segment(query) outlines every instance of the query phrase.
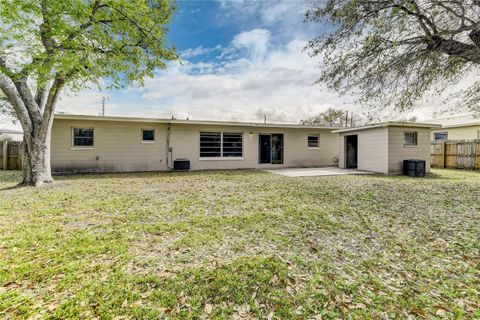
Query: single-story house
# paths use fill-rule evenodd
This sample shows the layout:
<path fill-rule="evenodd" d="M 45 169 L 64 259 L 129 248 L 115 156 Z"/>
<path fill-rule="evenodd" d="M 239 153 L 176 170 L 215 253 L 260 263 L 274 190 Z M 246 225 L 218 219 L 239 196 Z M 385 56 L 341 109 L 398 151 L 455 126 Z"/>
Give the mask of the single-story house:
<path fill-rule="evenodd" d="M 471 140 L 480 139 L 480 118 L 476 118 L 471 115 L 461 115 L 459 116 L 454 116 L 445 118 L 430 120 L 427 122 L 435 124 L 440 124 L 442 128 L 436 128 L 432 129 L 431 136 L 431 142 L 438 142 L 450 140 Z"/>
<path fill-rule="evenodd" d="M 174 159 L 189 159 L 192 170 L 291 167 L 326 166 L 335 165 L 338 154 L 338 135 L 332 133 L 332 127 L 232 122 L 183 120 L 72 115 L 55 115 L 52 131 L 51 152 L 51 163 L 54 171 L 96 171 L 117 172 L 140 171 L 162 171 L 172 169 Z"/>
<path fill-rule="evenodd" d="M 310 126 L 294 124 L 273 124 L 215 121 L 207 121 L 75 115 L 60 114 L 55 116 L 52 130 L 51 153 L 52 170 L 57 172 L 80 171 L 118 172 L 139 171 L 163 171 L 172 169 L 174 161 L 178 159 L 188 159 L 192 170 L 217 169 L 230 169 L 333 166 L 339 163 L 341 168 L 354 167 L 345 157 L 351 157 L 350 153 L 345 153 L 347 142 L 346 137 L 357 136 L 358 169 L 386 173 L 401 173 L 397 161 L 410 158 L 423 159 L 429 162 L 430 153 L 429 144 L 429 134 L 431 125 L 421 124 L 384 124 L 359 128 L 340 128 Z M 415 139 L 416 145 L 407 145 L 403 139 Z M 404 137 L 404 132 L 415 132 L 414 138 Z"/>
<path fill-rule="evenodd" d="M 407 160 L 411 159 L 422 160 L 426 161 L 426 171 L 429 172 L 430 168 L 430 129 L 440 125 L 408 122 L 386 122 L 366 126 L 340 129 L 332 132 L 339 134 L 339 168 L 354 168 L 360 170 L 377 172 L 387 174 L 401 174 L 403 171 L 403 160 Z"/>
<path fill-rule="evenodd" d="M 480 139 L 480 121 L 476 122 L 468 123 L 456 125 L 445 125 L 440 129 L 432 130 L 431 141 L 438 142 L 450 140 L 471 140 Z"/>

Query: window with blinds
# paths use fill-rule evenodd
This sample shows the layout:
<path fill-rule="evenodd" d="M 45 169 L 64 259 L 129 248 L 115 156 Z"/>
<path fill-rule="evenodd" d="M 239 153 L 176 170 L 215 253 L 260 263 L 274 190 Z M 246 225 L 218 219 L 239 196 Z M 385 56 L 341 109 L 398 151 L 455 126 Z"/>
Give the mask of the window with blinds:
<path fill-rule="evenodd" d="M 404 135 L 404 145 L 410 146 L 414 146 L 417 145 L 417 132 L 405 132 Z"/>
<path fill-rule="evenodd" d="M 317 134 L 309 134 L 308 137 L 308 147 L 311 148 L 318 148 L 319 146 L 319 135 Z"/>
<path fill-rule="evenodd" d="M 72 146 L 75 147 L 93 147 L 94 145 L 94 129 L 92 128 L 73 128 L 72 131 Z"/>
<path fill-rule="evenodd" d="M 206 158 L 211 157 L 243 157 L 243 133 L 217 132 L 200 132 L 200 157 Z"/>

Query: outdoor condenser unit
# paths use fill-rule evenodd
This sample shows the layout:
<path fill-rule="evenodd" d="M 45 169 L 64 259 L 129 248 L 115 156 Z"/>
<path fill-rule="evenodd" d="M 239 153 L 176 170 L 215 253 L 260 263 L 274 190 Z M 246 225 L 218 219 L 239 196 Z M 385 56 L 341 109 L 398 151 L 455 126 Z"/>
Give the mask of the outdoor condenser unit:
<path fill-rule="evenodd" d="M 412 160 L 404 160 L 403 163 L 403 167 L 404 175 L 410 176 L 413 177 L 424 177 L 426 173 L 426 161 L 422 160 L 410 159 Z"/>
<path fill-rule="evenodd" d="M 186 159 L 175 159 L 173 165 L 175 171 L 190 171 L 190 160 Z"/>

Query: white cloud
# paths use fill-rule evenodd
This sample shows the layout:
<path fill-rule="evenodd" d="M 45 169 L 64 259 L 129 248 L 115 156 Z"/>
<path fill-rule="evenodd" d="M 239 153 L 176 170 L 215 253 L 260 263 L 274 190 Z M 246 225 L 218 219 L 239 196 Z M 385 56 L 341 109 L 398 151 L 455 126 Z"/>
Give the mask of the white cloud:
<path fill-rule="evenodd" d="M 311 35 L 306 35 L 302 16 L 306 9 L 308 2 L 300 0 L 258 1 L 247 0 L 221 1 L 221 8 L 217 14 L 218 20 L 211 23 L 223 23 L 227 26 L 231 25 L 244 26 L 244 31 L 232 37 L 230 45 L 206 47 L 202 46 L 185 50 L 179 54 L 184 59 L 183 64 L 174 63 L 166 70 L 159 73 L 152 79 L 146 79 L 144 88 L 131 88 L 122 92 L 138 99 L 121 99 L 113 92 L 111 101 L 107 103 L 109 112 L 121 115 L 171 116 L 208 119 L 243 120 L 261 120 L 266 113 L 270 120 L 295 122 L 332 106 L 341 107 L 347 99 L 340 99 L 334 94 L 312 85 L 318 75 L 317 62 L 309 57 L 301 50 Z M 62 99 L 61 106 L 71 112 L 98 114 L 102 94 L 88 91 L 75 98 Z M 188 60 L 201 61 L 193 63 Z"/>
<path fill-rule="evenodd" d="M 208 68 L 201 64 L 188 63 L 182 66 L 177 64 L 152 79 L 146 80 L 144 88 L 139 89 L 142 93 L 142 100 L 151 105 L 163 105 L 163 116 L 174 115 L 181 118 L 199 119 L 256 120 L 263 119 L 264 113 L 270 121 L 284 121 L 295 122 L 331 107 L 343 107 L 348 98 L 339 99 L 335 94 L 321 89 L 317 86 L 311 86 L 317 77 L 316 61 L 307 56 L 303 51 L 305 41 L 293 40 L 283 46 L 270 47 L 270 33 L 264 29 L 256 29 L 237 34 L 232 40 L 231 45 L 224 49 L 229 59 L 208 63 Z"/>
<path fill-rule="evenodd" d="M 353 103 L 355 99 L 349 96 L 342 97 L 320 85 L 313 85 L 319 74 L 318 65 L 321 61 L 309 57 L 303 50 L 307 40 L 312 38 L 313 26 L 305 26 L 302 15 L 310 4 L 306 1 L 287 0 L 271 1 L 254 1 L 250 0 L 226 1 L 219 0 L 223 5 L 218 17 L 228 23 L 244 19 L 248 27 L 231 38 L 231 43 L 209 47 L 201 46 L 185 50 L 180 54 L 184 60 L 182 64 L 172 63 L 167 70 L 160 72 L 152 79 L 146 79 L 144 88 L 130 88 L 119 92 L 113 92 L 107 103 L 107 114 L 138 116 L 167 117 L 173 115 L 179 118 L 223 120 L 260 121 L 266 114 L 269 121 L 281 121 L 296 122 L 332 107 L 346 109 L 359 116 L 364 111 Z M 98 114 L 103 94 L 93 91 L 86 91 L 75 97 L 71 96 L 62 98 L 60 106 L 68 112 Z M 434 108 L 432 103 L 423 103 L 414 113 L 422 118 L 428 118 Z"/>
<path fill-rule="evenodd" d="M 247 50 L 250 61 L 255 65 L 261 64 L 267 53 L 270 39 L 270 32 L 265 29 L 253 29 L 253 30 L 240 33 L 235 36 L 232 41 L 232 45 L 236 48 L 243 49 Z"/>
<path fill-rule="evenodd" d="M 217 51 L 222 51 L 222 46 L 218 45 L 212 48 L 206 48 L 202 46 L 199 46 L 195 48 L 190 48 L 185 50 L 180 53 L 180 56 L 185 59 L 201 56 Z"/>
<path fill-rule="evenodd" d="M 308 0 L 218 0 L 221 4 L 221 9 L 218 14 L 218 22 L 228 25 L 233 21 L 237 24 L 242 25 L 251 25 L 252 21 L 265 28 L 270 28 L 275 30 L 274 38 L 281 40 L 287 40 L 295 38 L 310 38 L 318 34 L 321 28 L 320 24 L 304 23 L 305 15 L 306 11 L 312 6 L 313 2 Z"/>
<path fill-rule="evenodd" d="M 110 100 L 110 95 L 94 90 L 85 90 L 79 93 L 73 92 L 66 90 L 62 95 L 57 105 L 56 112 L 79 114 L 86 114 L 95 115 L 99 114 L 101 110 L 102 100 L 105 96 L 106 101 Z"/>
<path fill-rule="evenodd" d="M 167 70 L 160 72 L 152 79 L 146 79 L 144 88 L 134 87 L 118 92 L 110 92 L 107 101 L 107 115 L 119 115 L 165 117 L 175 116 L 179 118 L 251 121 L 260 121 L 266 114 L 269 121 L 281 121 L 296 122 L 331 107 L 343 107 L 348 98 L 339 99 L 337 95 L 312 85 L 318 74 L 317 61 L 309 57 L 302 50 L 307 41 L 294 39 L 284 44 L 272 44 L 270 31 L 262 28 L 256 28 L 236 34 L 227 47 L 216 46 L 211 48 L 199 47 L 184 52 L 185 61 L 181 63 L 172 63 Z M 76 95 L 70 93 L 62 96 L 58 110 L 71 113 L 90 114 L 99 114 L 102 97 L 106 94 L 92 90 L 88 90 Z M 200 57 L 201 62 L 192 63 L 187 58 Z M 219 53 L 214 58 L 209 54 L 214 51 Z"/>

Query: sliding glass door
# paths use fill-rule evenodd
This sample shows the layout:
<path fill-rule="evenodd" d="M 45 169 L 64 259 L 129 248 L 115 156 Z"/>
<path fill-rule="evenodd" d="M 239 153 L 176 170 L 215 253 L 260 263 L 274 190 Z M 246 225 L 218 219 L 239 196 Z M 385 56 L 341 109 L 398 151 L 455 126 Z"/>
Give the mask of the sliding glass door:
<path fill-rule="evenodd" d="M 267 163 L 276 164 L 283 164 L 283 154 L 284 134 L 259 134 L 259 163 L 269 164 Z"/>
<path fill-rule="evenodd" d="M 283 164 L 283 134 L 272 134 L 271 137 L 272 137 L 271 142 L 272 140 L 271 151 L 271 163 L 274 164 Z"/>

